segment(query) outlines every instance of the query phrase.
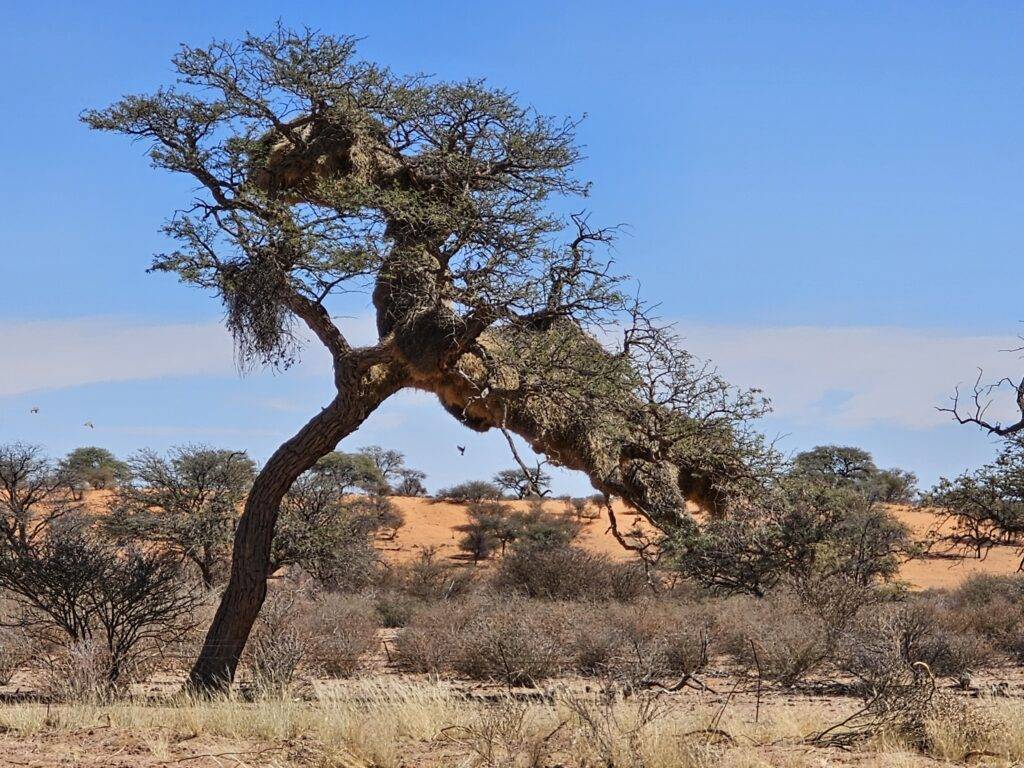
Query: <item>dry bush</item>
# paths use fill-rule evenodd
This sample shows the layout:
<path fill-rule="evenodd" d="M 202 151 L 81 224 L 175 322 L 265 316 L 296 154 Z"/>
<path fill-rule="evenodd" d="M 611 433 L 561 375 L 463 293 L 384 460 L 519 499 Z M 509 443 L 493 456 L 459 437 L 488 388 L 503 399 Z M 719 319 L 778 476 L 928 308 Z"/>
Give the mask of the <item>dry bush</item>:
<path fill-rule="evenodd" d="M 371 592 L 375 608 L 382 626 L 388 628 L 405 628 L 415 613 L 423 605 L 422 601 L 398 589 L 381 589 Z"/>
<path fill-rule="evenodd" d="M 499 563 L 492 582 L 495 589 L 548 600 L 634 600 L 642 594 L 647 586 L 647 580 L 641 568 L 634 564 L 617 564 L 604 555 L 590 553 L 574 546 L 532 547 L 515 546 Z"/>
<path fill-rule="evenodd" d="M 620 658 L 618 672 L 639 680 L 660 678 L 667 674 L 680 675 L 691 675 L 701 670 L 708 662 L 713 632 L 713 627 L 709 612 L 702 606 L 650 600 L 636 605 L 620 606 L 609 613 L 611 624 L 626 644 L 625 655 Z"/>
<path fill-rule="evenodd" d="M 8 685 L 13 678 L 14 674 L 24 667 L 32 659 L 38 647 L 31 636 L 20 628 L 0 626 L 0 686 Z"/>
<path fill-rule="evenodd" d="M 303 606 L 303 597 L 294 591 L 274 591 L 268 595 L 246 648 L 252 693 L 256 698 L 277 697 L 286 695 L 297 682 L 300 669 L 313 654 L 315 649 L 315 639 L 311 637 L 307 611 L 309 606 Z"/>
<path fill-rule="evenodd" d="M 554 676 L 560 670 L 562 651 L 560 640 L 562 632 L 557 613 L 550 607 L 519 599 L 494 598 L 482 601 L 470 618 L 452 661 L 453 670 L 473 679 L 499 680 L 511 686 L 531 686 L 544 679 Z"/>
<path fill-rule="evenodd" d="M 450 671 L 473 679 L 498 680 L 510 685 L 532 685 L 557 673 L 561 667 L 564 651 L 562 647 L 563 627 L 558 608 L 518 598 L 485 597 L 466 602 L 432 605 L 419 612 L 397 638 L 396 647 L 399 658 L 406 667 L 413 670 L 435 672 Z"/>
<path fill-rule="evenodd" d="M 465 724 L 449 726 L 442 731 L 443 738 L 459 750 L 471 756 L 472 764 L 486 768 L 540 768 L 549 764 L 556 745 L 550 738 L 558 729 L 552 732 L 549 724 L 526 704 L 510 697 L 484 709 L 477 716 Z"/>
<path fill-rule="evenodd" d="M 868 690 L 882 688 L 888 679 L 922 667 L 914 665 L 925 664 L 931 675 L 954 678 L 963 688 L 969 686 L 971 673 L 987 664 L 992 659 L 992 648 L 985 639 L 973 631 L 957 629 L 949 624 L 949 616 L 941 601 L 935 598 L 919 598 L 866 615 L 844 634 L 839 645 L 839 663 L 842 670 L 854 676 Z"/>
<path fill-rule="evenodd" d="M 476 582 L 476 575 L 472 569 L 446 563 L 439 557 L 437 547 L 427 547 L 420 550 L 416 558 L 406 563 L 392 566 L 378 583 L 378 587 L 382 590 L 400 591 L 420 602 L 430 602 L 458 598 L 471 592 Z"/>
<path fill-rule="evenodd" d="M 1024 577 L 1019 575 L 1001 576 L 976 574 L 968 578 L 956 589 L 949 593 L 944 602 L 948 608 L 950 625 L 963 632 L 972 632 L 984 638 L 995 648 L 1020 660 L 1024 660 Z"/>
<path fill-rule="evenodd" d="M 312 611 L 312 633 L 315 640 L 312 656 L 318 667 L 330 677 L 349 677 L 357 671 L 366 655 L 379 647 L 378 633 L 380 622 L 373 605 L 367 598 L 347 597 L 336 594 L 326 594 L 318 599 Z"/>
<path fill-rule="evenodd" d="M 398 635 L 395 642 L 397 656 L 401 665 L 411 671 L 437 673 L 450 669 L 459 642 L 474 610 L 470 605 L 463 601 L 437 603 L 423 606 L 416 612 L 406 626 Z"/>
<path fill-rule="evenodd" d="M 429 603 L 454 600 L 471 593 L 476 584 L 476 576 L 471 569 L 447 564 L 438 557 L 436 548 L 429 547 L 421 550 L 416 558 L 410 562 L 394 566 L 388 570 L 372 593 L 383 626 L 390 628 L 404 628 L 418 609 Z"/>
<path fill-rule="evenodd" d="M 83 640 L 60 648 L 41 659 L 41 690 L 49 700 L 66 703 L 84 703 L 97 704 L 109 702 L 123 692 L 123 687 L 116 687 L 110 682 L 109 675 L 112 661 L 109 650 L 97 640 Z M 124 675 L 119 682 L 123 685 L 130 675 Z"/>
<path fill-rule="evenodd" d="M 723 651 L 750 673 L 758 672 L 766 678 L 788 687 L 796 684 L 818 669 L 828 660 L 830 651 L 827 632 L 823 621 L 805 607 L 793 593 L 787 590 L 778 590 L 765 598 L 759 599 L 742 596 L 731 598 L 721 604 L 718 622 Z"/>
<path fill-rule="evenodd" d="M 602 604 L 569 603 L 559 606 L 563 628 L 563 654 L 567 665 L 577 672 L 586 675 L 604 676 L 619 665 L 627 650 L 627 642 L 619 626 L 611 620 L 610 614 L 619 607 Z"/>

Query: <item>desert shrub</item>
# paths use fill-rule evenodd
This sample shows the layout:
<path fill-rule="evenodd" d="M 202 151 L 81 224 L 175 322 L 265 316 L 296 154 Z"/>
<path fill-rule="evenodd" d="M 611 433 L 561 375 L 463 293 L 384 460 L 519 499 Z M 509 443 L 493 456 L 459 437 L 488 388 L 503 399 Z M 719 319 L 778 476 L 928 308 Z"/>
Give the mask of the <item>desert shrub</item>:
<path fill-rule="evenodd" d="M 564 662 L 576 672 L 586 675 L 606 675 L 616 667 L 625 654 L 627 645 L 620 626 L 610 617 L 617 607 L 605 604 L 585 603 L 568 603 L 562 605 L 562 624 L 565 628 L 562 640 Z"/>
<path fill-rule="evenodd" d="M 448 564 L 440 559 L 436 548 L 429 547 L 420 550 L 416 558 L 408 562 L 392 567 L 380 583 L 381 587 L 403 592 L 416 600 L 427 602 L 454 599 L 470 593 L 476 582 L 476 575 L 472 569 Z"/>
<path fill-rule="evenodd" d="M 439 673 L 450 669 L 460 641 L 475 609 L 464 601 L 425 604 L 415 613 L 398 635 L 395 642 L 397 658 L 400 664 L 409 671 Z"/>
<path fill-rule="evenodd" d="M 349 677 L 358 670 L 363 659 L 367 654 L 379 647 L 378 630 L 380 626 L 380 620 L 373 604 L 369 599 L 347 597 L 336 594 L 326 594 L 319 598 L 313 608 L 313 624 L 311 628 L 314 639 L 313 659 L 319 668 L 331 677 Z"/>
<path fill-rule="evenodd" d="M 112 685 L 109 677 L 112 661 L 110 652 L 100 641 L 92 639 L 84 639 L 57 648 L 55 652 L 47 655 L 41 659 L 41 689 L 44 696 L 53 701 L 64 703 L 81 703 L 98 704 L 110 702 L 121 690 L 117 684 Z"/>
<path fill-rule="evenodd" d="M 910 672 L 920 674 L 921 664 L 927 665 L 928 674 L 952 678 L 965 686 L 969 683 L 971 673 L 985 665 L 992 657 L 992 648 L 984 638 L 972 631 L 955 628 L 950 622 L 950 616 L 937 598 L 919 598 L 867 614 L 855 623 L 842 638 L 839 657 L 840 667 L 860 681 L 869 689 L 884 685 L 889 678 Z"/>
<path fill-rule="evenodd" d="M 509 685 L 532 685 L 557 673 L 561 666 L 564 652 L 560 644 L 563 636 L 562 614 L 552 607 L 519 598 L 480 597 L 472 600 L 430 605 L 418 612 L 396 640 L 396 651 L 403 666 L 413 671 L 452 672 L 474 679 L 501 681 Z"/>
<path fill-rule="evenodd" d="M 1024 659 L 1024 576 L 1001 576 L 977 574 L 970 577 L 948 595 L 944 601 L 950 613 L 949 622 L 962 632 L 972 632 L 984 638 L 996 649 L 1020 659 Z"/>
<path fill-rule="evenodd" d="M 246 648 L 246 660 L 250 675 L 251 691 L 255 697 L 278 697 L 286 694 L 297 682 L 300 669 L 314 655 L 316 639 L 311 635 L 308 609 L 303 597 L 294 591 L 277 590 L 269 594 L 262 608 Z"/>
<path fill-rule="evenodd" d="M 352 590 L 364 588 L 372 582 L 380 568 L 380 557 L 373 545 L 373 535 L 382 530 L 394 531 L 404 523 L 401 514 L 388 498 L 376 495 L 347 496 L 342 493 L 331 474 L 309 472 L 298 478 L 282 501 L 273 540 L 271 569 L 275 570 L 297 564 L 330 590 Z"/>
<path fill-rule="evenodd" d="M 381 625 L 386 628 L 401 628 L 407 626 L 413 615 L 423 605 L 422 601 L 404 591 L 397 589 L 379 589 L 371 591 L 374 607 Z"/>
<path fill-rule="evenodd" d="M 179 559 L 167 553 L 117 548 L 95 535 L 86 518 L 74 520 L 65 519 L 51 527 L 45 538 L 0 553 L 0 584 L 17 610 L 17 625 L 46 645 L 70 648 L 102 648 L 105 652 L 107 683 L 112 690 L 134 679 L 179 638 L 195 627 L 195 610 L 203 596 L 184 576 Z"/>
<path fill-rule="evenodd" d="M 23 668 L 33 657 L 37 650 L 32 638 L 25 631 L 18 627 L 0 626 L 0 686 L 8 685 L 16 672 Z"/>
<path fill-rule="evenodd" d="M 612 599 L 629 601 L 638 597 L 646 587 L 646 578 L 642 570 L 634 564 L 613 563 L 607 556 L 591 553 L 573 546 L 520 546 L 518 542 L 512 551 L 502 558 L 493 576 L 492 583 L 497 590 L 521 594 L 528 597 L 551 600 Z"/>
<path fill-rule="evenodd" d="M 599 503 L 595 503 L 591 497 L 567 497 L 565 503 L 567 512 L 581 522 L 585 521 L 594 520 L 600 517 L 601 507 Z"/>
<path fill-rule="evenodd" d="M 926 599 L 922 598 L 897 606 L 882 617 L 881 635 L 890 637 L 895 641 L 902 660 L 909 665 L 919 662 L 926 663 L 933 675 L 967 681 L 971 673 L 985 664 L 991 656 L 991 647 L 975 632 L 953 626 L 950 615 L 939 599 Z"/>
<path fill-rule="evenodd" d="M 781 589 L 760 600 L 744 596 L 733 597 L 722 604 L 718 620 L 722 649 L 747 672 L 754 673 L 759 669 L 764 678 L 788 687 L 799 683 L 828 660 L 830 651 L 826 629 L 821 619 L 808 610 L 792 592 Z"/>
<path fill-rule="evenodd" d="M 871 502 L 859 492 L 845 486 L 835 487 L 798 478 L 783 481 L 757 505 L 738 509 L 730 515 L 683 527 L 666 542 L 671 566 L 682 575 L 711 590 L 725 595 L 748 594 L 761 597 L 783 581 L 795 583 L 841 578 L 866 587 L 894 578 L 904 557 L 915 550 L 905 526 L 879 505 Z"/>
<path fill-rule="evenodd" d="M 471 519 L 469 523 L 456 526 L 456 530 L 462 533 L 458 543 L 459 549 L 469 555 L 475 563 L 490 557 L 497 545 L 498 541 L 492 530 L 481 519 Z"/>
<path fill-rule="evenodd" d="M 557 613 L 546 606 L 519 599 L 493 599 L 482 602 L 471 614 L 452 658 L 452 666 L 455 672 L 473 679 L 496 680 L 511 686 L 531 686 L 558 673 L 562 663 L 561 628 Z"/>
<path fill-rule="evenodd" d="M 663 600 L 648 600 L 630 605 L 613 602 L 563 603 L 552 608 L 557 617 L 551 626 L 560 626 L 564 662 L 580 674 L 617 678 L 631 684 L 660 679 L 667 675 L 692 675 L 704 668 L 708 662 L 714 637 L 712 614 L 706 606 L 681 604 Z"/>
<path fill-rule="evenodd" d="M 503 495 L 502 489 L 492 483 L 485 481 L 467 481 L 438 491 L 437 498 L 448 501 L 459 502 L 475 502 L 501 499 Z"/>

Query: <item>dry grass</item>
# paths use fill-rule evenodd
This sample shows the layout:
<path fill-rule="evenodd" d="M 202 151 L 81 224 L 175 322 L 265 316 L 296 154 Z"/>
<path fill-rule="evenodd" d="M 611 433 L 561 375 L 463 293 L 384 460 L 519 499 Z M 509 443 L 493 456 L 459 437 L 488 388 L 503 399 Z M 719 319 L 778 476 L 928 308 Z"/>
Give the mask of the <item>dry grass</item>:
<path fill-rule="evenodd" d="M 750 700 L 720 700 L 694 694 L 611 697 L 566 683 L 546 690 L 548 696 L 526 700 L 495 691 L 485 700 L 453 685 L 392 677 L 378 677 L 315 686 L 316 701 L 175 700 L 56 705 L 21 703 L 0 705 L 0 765 L 58 766 L 56 747 L 52 763 L 36 747 L 49 742 L 69 754 L 81 751 L 81 765 L 300 765 L 393 768 L 401 766 L 485 766 L 489 768 L 526 768 L 546 766 L 585 768 L 701 768 L 713 766 L 930 765 L 960 764 L 1010 766 L 1024 759 L 1024 703 L 1017 701 L 982 701 L 971 714 L 985 727 L 966 728 L 957 718 L 929 720 L 930 745 L 924 755 L 892 734 L 876 734 L 847 752 L 811 747 L 807 741 L 857 705 L 848 700 L 828 707 L 818 701 L 781 698 L 765 700 L 756 715 Z M 118 762 L 117 755 L 132 754 L 134 762 Z M 34 762 L 14 758 L 32 753 Z M 99 745 L 89 741 L 107 733 Z"/>

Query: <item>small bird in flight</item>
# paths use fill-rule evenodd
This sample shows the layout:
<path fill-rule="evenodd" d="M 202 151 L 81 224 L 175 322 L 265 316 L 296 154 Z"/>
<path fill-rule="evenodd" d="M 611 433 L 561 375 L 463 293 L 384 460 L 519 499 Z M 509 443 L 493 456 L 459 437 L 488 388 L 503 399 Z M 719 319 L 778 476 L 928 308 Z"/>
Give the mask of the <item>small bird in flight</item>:
<path fill-rule="evenodd" d="M 460 454 L 460 455 L 464 455 L 466 450 L 466 447 L 457 444 L 457 448 Z"/>
<path fill-rule="evenodd" d="M 38 414 L 40 410 L 38 406 L 33 406 L 30 410 L 31 415 L 32 414 Z"/>
<path fill-rule="evenodd" d="M 83 426 L 87 428 L 94 429 L 94 424 L 90 421 L 86 421 Z"/>

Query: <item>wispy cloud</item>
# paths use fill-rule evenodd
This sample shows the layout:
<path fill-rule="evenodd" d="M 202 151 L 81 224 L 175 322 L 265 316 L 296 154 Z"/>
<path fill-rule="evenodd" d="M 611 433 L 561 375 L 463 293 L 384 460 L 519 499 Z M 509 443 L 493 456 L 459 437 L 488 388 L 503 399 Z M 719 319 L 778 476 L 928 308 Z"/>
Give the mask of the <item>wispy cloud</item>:
<path fill-rule="evenodd" d="M 732 383 L 762 388 L 773 400 L 776 414 L 796 424 L 813 423 L 850 428 L 883 423 L 897 428 L 926 429 L 949 421 L 934 408 L 945 403 L 957 382 L 971 384 L 979 365 L 997 377 L 1017 370 L 1017 356 L 1000 351 L 1016 346 L 1016 339 L 1008 335 L 968 335 L 942 331 L 888 327 L 750 327 L 683 323 L 679 326 L 688 348 L 699 357 L 712 360 Z M 0 375 L 0 396 L 87 385 L 180 376 L 235 376 L 232 340 L 219 323 L 173 324 L 139 324 L 117 319 L 88 319 L 30 322 L 0 321 L 0 346 L 9 362 Z M 373 337 L 372 319 L 360 315 L 343 321 L 355 343 L 370 343 Z M 328 367 L 326 358 L 313 343 L 304 353 L 303 373 L 315 374 Z M 425 393 L 403 392 L 400 411 L 418 407 L 434 399 Z M 299 409 L 289 399 L 264 399 L 258 405 L 271 410 L 288 411 Z"/>
<path fill-rule="evenodd" d="M 0 377 L 0 396 L 11 396 L 37 391 L 111 382 L 152 379 L 172 376 L 231 375 L 235 369 L 231 339 L 218 323 L 176 324 L 135 324 L 121 320 L 88 318 L 70 320 L 30 322 L 0 321 L 0 346 L 7 361 Z"/>
<path fill-rule="evenodd" d="M 777 415 L 797 423 L 826 423 L 834 426 L 859 427 L 878 423 L 919 430 L 949 423 L 949 415 L 936 412 L 936 406 L 946 405 L 957 382 L 971 386 L 980 366 L 994 378 L 1022 371 L 1017 356 L 1003 351 L 1020 343 L 1008 335 L 966 335 L 939 331 L 889 327 L 789 327 L 761 328 L 687 324 L 679 326 L 688 349 L 698 356 L 712 360 L 729 380 L 739 385 L 760 387 L 772 398 Z M 999 418 L 1004 402 L 995 405 L 992 415 Z"/>

